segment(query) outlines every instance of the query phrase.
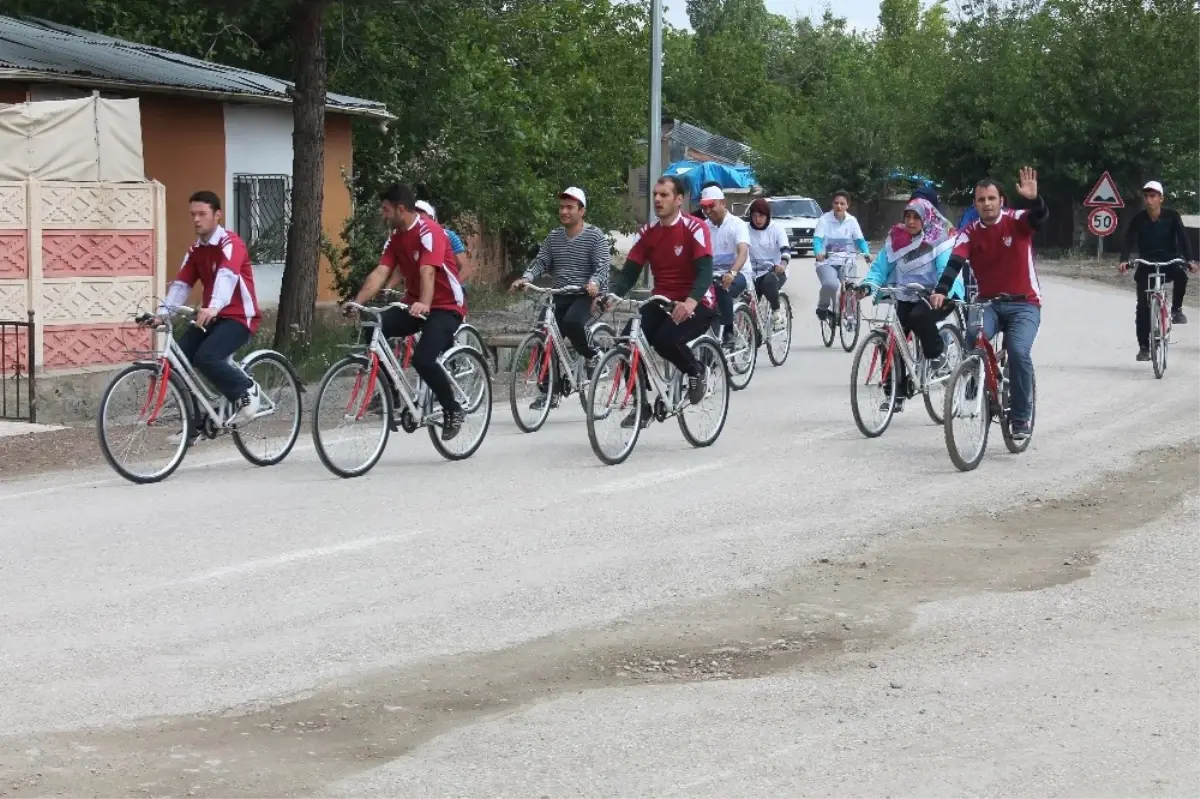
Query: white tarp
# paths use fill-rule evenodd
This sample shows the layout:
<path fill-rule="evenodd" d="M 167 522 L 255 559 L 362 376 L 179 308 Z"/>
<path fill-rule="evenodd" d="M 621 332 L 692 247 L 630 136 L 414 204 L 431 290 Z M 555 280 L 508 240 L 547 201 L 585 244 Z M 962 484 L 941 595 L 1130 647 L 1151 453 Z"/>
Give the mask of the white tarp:
<path fill-rule="evenodd" d="M 0 104 L 0 181 L 36 180 L 83 182 L 87 181 L 140 182 L 145 181 L 140 120 L 140 107 L 137 99 L 115 100 L 92 96 L 87 98 L 6 104 Z"/>

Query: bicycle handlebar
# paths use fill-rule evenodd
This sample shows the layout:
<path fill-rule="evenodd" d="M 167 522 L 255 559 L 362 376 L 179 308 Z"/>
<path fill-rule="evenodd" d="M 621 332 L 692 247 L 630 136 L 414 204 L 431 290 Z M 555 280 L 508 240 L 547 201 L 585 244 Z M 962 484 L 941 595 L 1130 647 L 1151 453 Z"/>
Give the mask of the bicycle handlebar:
<path fill-rule="evenodd" d="M 542 288 L 530 283 L 523 284 L 523 290 L 532 291 L 536 293 L 553 295 L 575 293 L 583 293 L 583 287 L 572 285 L 559 288 Z"/>
<path fill-rule="evenodd" d="M 1157 269 L 1173 265 L 1186 265 L 1187 262 L 1181 258 L 1177 258 L 1164 262 L 1153 262 L 1138 258 L 1131 261 L 1132 264 L 1148 266 L 1153 267 Z"/>
<path fill-rule="evenodd" d="M 366 306 L 353 301 L 347 301 L 343 303 L 343 308 L 349 308 L 372 315 L 378 318 L 386 311 L 393 308 L 397 308 L 401 310 L 406 310 L 411 306 L 402 302 L 394 302 L 381 306 Z M 414 315 L 416 318 L 425 319 L 425 316 Z"/>
<path fill-rule="evenodd" d="M 603 297 L 605 307 L 611 307 L 618 304 L 626 304 L 635 309 L 656 302 L 671 309 L 677 302 L 661 295 L 653 295 L 644 300 L 640 301 L 630 298 L 625 298 L 610 292 Z"/>

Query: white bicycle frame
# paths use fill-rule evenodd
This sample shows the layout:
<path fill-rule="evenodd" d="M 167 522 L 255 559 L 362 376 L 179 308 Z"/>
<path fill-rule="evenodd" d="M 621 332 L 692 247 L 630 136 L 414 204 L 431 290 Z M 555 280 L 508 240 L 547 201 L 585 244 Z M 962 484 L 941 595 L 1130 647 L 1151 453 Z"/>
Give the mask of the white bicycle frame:
<path fill-rule="evenodd" d="M 404 406 L 418 426 L 427 426 L 441 418 L 442 409 L 433 410 L 432 391 L 424 381 L 417 379 L 418 386 L 414 388 L 408 381 L 382 332 L 382 314 L 392 308 L 407 310 L 409 306 L 401 302 L 393 302 L 380 307 L 365 306 L 352 301 L 348 301 L 343 305 L 374 317 L 374 322 L 364 322 L 363 327 L 372 326 L 372 336 L 366 350 L 368 355 L 374 354 L 392 381 Z M 446 374 L 457 397 L 465 407 L 472 403 L 454 377 L 444 367 L 445 359 L 462 349 L 472 349 L 466 345 L 455 344 L 439 356 L 437 362 Z"/>
<path fill-rule="evenodd" d="M 1186 267 L 1186 261 L 1178 258 L 1165 262 L 1153 262 L 1140 259 L 1134 259 L 1131 264 L 1151 267 L 1153 271 L 1149 272 L 1147 294 L 1164 294 L 1164 302 L 1169 303 L 1169 299 L 1165 295 L 1165 275 L 1162 270 L 1166 267 L 1174 265 Z M 1164 341 L 1171 343 L 1169 337 L 1173 327 L 1171 322 L 1170 307 L 1166 303 L 1167 312 L 1167 329 L 1161 331 Z M 1151 317 L 1151 324 L 1159 323 Z"/>
<path fill-rule="evenodd" d="M 923 290 L 927 287 L 915 283 L 902 287 L 883 287 L 876 290 L 877 305 L 888 305 L 882 321 L 877 317 L 870 322 L 875 329 L 884 329 L 892 331 L 896 338 L 900 355 L 908 370 L 909 374 L 916 377 L 916 388 L 918 393 L 923 393 L 932 386 L 948 381 L 951 375 L 947 374 L 942 377 L 930 379 L 929 372 L 929 359 L 923 353 L 918 366 L 915 352 L 910 349 L 907 338 L 899 321 L 895 306 L 896 294 L 905 290 Z M 913 348 L 920 345 L 914 334 Z"/>
<path fill-rule="evenodd" d="M 158 355 L 153 360 L 145 358 L 135 360 L 135 363 L 156 365 L 169 364 L 170 371 L 180 376 L 194 401 L 220 431 L 233 428 L 232 421 L 236 414 L 231 403 L 204 380 L 176 342 L 170 322 L 175 316 L 183 314 L 195 314 L 195 309 L 182 305 L 176 307 L 165 315 L 157 315 L 158 323 L 152 327 L 152 332 L 162 334 L 163 342 L 158 349 Z M 260 408 L 248 422 L 273 414 L 276 408 L 270 397 L 260 391 Z M 258 386 L 241 365 L 267 350 L 255 350 L 238 362 L 231 355 L 225 360 Z M 192 320 L 189 325 L 198 325 Z"/>
<path fill-rule="evenodd" d="M 683 410 L 685 406 L 681 376 L 669 361 L 665 361 L 665 372 L 659 368 L 657 355 L 646 339 L 641 329 L 640 308 L 651 303 L 659 303 L 668 311 L 676 303 L 663 295 L 654 295 L 642 301 L 624 298 L 609 293 L 607 299 L 626 305 L 634 311 L 631 328 L 628 338 L 634 342 L 636 349 L 640 354 L 637 365 L 646 364 L 646 374 L 650 380 L 650 390 L 645 399 L 653 407 L 654 400 L 662 399 L 667 415 L 674 415 Z M 705 333 L 688 342 L 689 347 L 710 334 Z"/>
<path fill-rule="evenodd" d="M 567 355 L 564 337 L 559 327 L 550 297 L 563 294 L 581 293 L 582 288 L 578 286 L 568 286 L 557 289 L 544 289 L 531 284 L 525 284 L 525 289 L 545 296 L 541 322 L 549 333 L 552 347 L 563 374 L 567 376 L 573 391 L 581 391 L 584 384 L 584 358 L 577 352 L 573 360 Z M 588 328 L 589 336 L 598 323 L 593 321 Z"/>

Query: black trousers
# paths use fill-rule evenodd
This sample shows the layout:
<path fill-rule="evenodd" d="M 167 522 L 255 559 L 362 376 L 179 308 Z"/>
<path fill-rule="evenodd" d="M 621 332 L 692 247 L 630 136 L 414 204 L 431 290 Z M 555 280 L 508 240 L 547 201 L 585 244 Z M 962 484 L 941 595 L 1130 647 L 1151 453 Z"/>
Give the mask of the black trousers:
<path fill-rule="evenodd" d="M 1150 314 L 1147 290 L 1149 286 L 1152 269 L 1146 266 L 1138 266 L 1134 273 L 1134 277 L 1137 293 L 1136 318 L 1135 317 L 1137 339 L 1140 348 L 1149 349 Z M 1173 283 L 1172 311 L 1182 310 L 1188 279 L 1186 268 L 1176 264 L 1162 269 L 1165 282 Z"/>
<path fill-rule="evenodd" d="M 381 329 L 386 338 L 406 337 L 421 331 L 421 336 L 413 351 L 412 364 L 420 377 L 431 389 L 445 412 L 458 411 L 462 408 L 455 398 L 449 376 L 436 359 L 453 345 L 455 335 L 464 318 L 457 313 L 445 310 L 431 310 L 424 320 L 414 317 L 406 310 L 395 308 L 383 313 L 381 320 Z"/>
<path fill-rule="evenodd" d="M 563 335 L 571 342 L 577 353 L 586 358 L 594 357 L 595 353 L 588 340 L 587 333 L 587 326 L 593 314 L 592 309 L 593 299 L 587 295 L 575 295 L 565 294 L 554 296 L 554 312 L 556 321 Z"/>
<path fill-rule="evenodd" d="M 755 279 L 755 287 L 758 294 L 766 297 L 772 311 L 778 311 L 780 306 L 779 297 L 780 290 L 787 280 L 787 274 L 777 274 L 773 269 Z"/>
<path fill-rule="evenodd" d="M 700 304 L 696 306 L 694 315 L 680 324 L 674 322 L 667 311 L 657 304 L 644 305 L 641 310 L 641 326 L 646 339 L 655 351 L 683 373 L 692 376 L 700 375 L 700 365 L 687 344 L 707 332 L 714 316 L 713 311 Z M 631 321 L 625 325 L 623 335 L 628 335 L 632 326 Z"/>
<path fill-rule="evenodd" d="M 924 301 L 910 302 L 897 300 L 896 305 L 897 318 L 905 334 L 912 332 L 920 344 L 925 357 L 930 360 L 940 357 L 945 349 L 937 324 L 954 312 L 952 306 L 944 305 L 938 309 L 933 309 Z M 897 385 L 901 387 L 902 392 L 906 393 L 907 367 L 902 357 L 897 353 L 894 366 L 898 370 Z"/>

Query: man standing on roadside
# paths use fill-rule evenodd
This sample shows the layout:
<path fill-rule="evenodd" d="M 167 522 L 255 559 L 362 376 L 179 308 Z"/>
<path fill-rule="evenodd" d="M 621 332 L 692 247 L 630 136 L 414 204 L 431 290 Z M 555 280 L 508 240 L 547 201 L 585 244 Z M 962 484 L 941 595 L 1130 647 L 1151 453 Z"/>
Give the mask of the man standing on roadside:
<path fill-rule="evenodd" d="M 1136 249 L 1142 259 L 1154 262 L 1165 262 L 1180 258 L 1188 263 L 1188 270 L 1196 272 L 1196 264 L 1192 259 L 1189 242 L 1180 215 L 1177 211 L 1163 207 L 1164 194 L 1161 182 L 1152 180 L 1146 183 L 1142 190 L 1144 208 L 1133 217 L 1127 229 L 1120 256 L 1119 273 L 1124 274 L 1128 270 L 1131 251 Z M 1150 361 L 1149 341 L 1150 319 L 1147 292 L 1152 268 L 1142 265 L 1135 270 L 1134 278 L 1137 290 L 1135 321 L 1139 350 L 1136 360 Z M 1188 279 L 1186 270 L 1177 264 L 1163 269 L 1165 282 L 1173 283 L 1172 324 L 1185 324 L 1187 320 L 1182 310 Z"/>
<path fill-rule="evenodd" d="M 723 190 L 718 186 L 710 186 L 701 192 L 701 206 L 705 211 L 713 248 L 713 272 L 716 283 L 716 297 L 720 321 L 723 327 L 722 344 L 727 347 L 732 346 L 734 341 L 733 320 L 734 299 L 746 289 L 747 281 L 742 271 L 748 261 L 750 239 L 749 228 L 745 221 L 730 213 Z"/>
<path fill-rule="evenodd" d="M 551 231 L 523 275 L 512 284 L 512 290 L 520 289 L 546 273 L 553 274 L 553 288 L 558 289 L 573 285 L 582 287 L 582 293 L 554 295 L 554 316 L 560 329 L 571 342 L 577 353 L 587 359 L 587 369 L 590 376 L 598 359 L 598 354 L 588 339 L 587 326 L 593 314 L 593 300 L 608 288 L 611 265 L 611 247 L 607 236 L 598 228 L 586 222 L 586 194 L 580 187 L 568 187 L 559 196 L 559 219 L 562 226 Z M 535 401 L 537 411 L 548 398 L 544 395 Z"/>

